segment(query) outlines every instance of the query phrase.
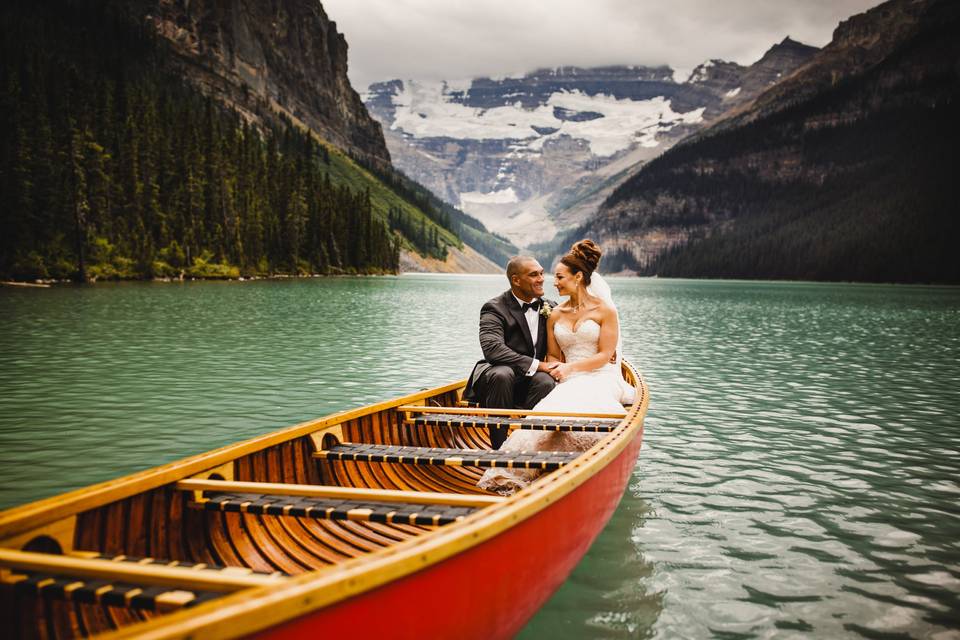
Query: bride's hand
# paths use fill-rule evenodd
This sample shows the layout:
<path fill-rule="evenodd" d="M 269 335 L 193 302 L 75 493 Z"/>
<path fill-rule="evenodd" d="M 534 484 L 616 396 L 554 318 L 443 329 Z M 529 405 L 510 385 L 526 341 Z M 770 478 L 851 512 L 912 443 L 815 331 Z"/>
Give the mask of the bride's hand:
<path fill-rule="evenodd" d="M 549 372 L 552 377 L 559 382 L 564 381 L 570 374 L 571 365 L 567 363 L 561 363 Z"/>

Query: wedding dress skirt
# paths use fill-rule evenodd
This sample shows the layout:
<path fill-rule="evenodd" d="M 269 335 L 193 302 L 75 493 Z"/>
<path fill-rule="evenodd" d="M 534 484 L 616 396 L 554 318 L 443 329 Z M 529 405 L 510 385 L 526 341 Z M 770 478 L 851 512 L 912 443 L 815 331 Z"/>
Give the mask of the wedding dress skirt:
<path fill-rule="evenodd" d="M 617 365 L 607 364 L 598 369 L 572 375 L 558 385 L 533 408 L 537 411 L 568 411 L 572 413 L 608 413 L 626 415 L 622 402 L 624 383 Z M 516 429 L 499 449 L 509 451 L 586 451 L 606 434 L 576 432 L 562 432 Z M 554 326 L 555 336 L 567 363 L 577 362 L 595 355 L 598 351 L 600 325 L 592 319 L 586 319 L 576 329 L 557 322 Z M 527 486 L 540 475 L 543 471 L 493 468 L 486 471 L 478 483 L 479 488 L 505 495 L 509 495 Z"/>

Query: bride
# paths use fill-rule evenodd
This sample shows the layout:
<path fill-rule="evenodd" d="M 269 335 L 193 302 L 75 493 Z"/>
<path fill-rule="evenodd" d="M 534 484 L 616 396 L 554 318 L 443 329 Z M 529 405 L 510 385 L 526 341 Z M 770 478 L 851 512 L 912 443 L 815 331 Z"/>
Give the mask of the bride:
<path fill-rule="evenodd" d="M 592 240 L 585 239 L 575 243 L 567 254 L 562 257 L 555 272 L 555 285 L 560 296 L 569 296 L 566 301 L 552 310 L 547 321 L 548 363 L 556 363 L 549 373 L 560 383 L 534 407 L 534 411 L 569 411 L 573 413 L 601 413 L 625 415 L 624 402 L 632 402 L 633 389 L 621 378 L 619 361 L 621 350 L 618 314 L 611 297 L 609 287 L 595 271 L 601 258 L 601 250 Z M 580 432 L 541 431 L 516 429 L 499 449 L 518 451 L 581 451 L 589 448 L 604 435 Z M 479 488 L 507 495 L 525 487 L 541 474 L 538 470 L 492 468 L 485 472 L 478 483 Z"/>

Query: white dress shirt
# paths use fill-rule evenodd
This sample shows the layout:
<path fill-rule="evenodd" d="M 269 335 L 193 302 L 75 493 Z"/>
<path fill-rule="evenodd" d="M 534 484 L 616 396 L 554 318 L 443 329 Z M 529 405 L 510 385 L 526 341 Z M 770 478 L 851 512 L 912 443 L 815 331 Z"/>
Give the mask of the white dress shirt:
<path fill-rule="evenodd" d="M 524 314 L 530 333 L 535 348 L 536 346 L 538 337 L 539 325 L 539 314 L 538 310 L 529 307 Z M 537 371 L 540 362 L 535 356 L 531 365 L 525 375 L 530 376 L 534 375 Z M 514 295 L 515 299 L 521 307 L 526 303 L 518 298 Z M 533 298 L 531 302 L 535 301 L 539 298 Z"/>

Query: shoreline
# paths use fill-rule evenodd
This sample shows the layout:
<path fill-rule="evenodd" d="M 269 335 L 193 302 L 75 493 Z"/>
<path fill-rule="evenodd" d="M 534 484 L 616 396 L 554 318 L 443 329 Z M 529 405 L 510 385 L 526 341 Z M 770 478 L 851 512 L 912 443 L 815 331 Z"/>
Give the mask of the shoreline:
<path fill-rule="evenodd" d="M 63 285 L 92 285 L 106 283 L 176 283 L 199 282 L 239 282 L 328 278 L 376 277 L 429 276 L 468 276 L 503 277 L 503 273 L 473 272 L 414 271 L 399 271 L 394 273 L 364 273 L 316 274 L 302 275 L 280 274 L 265 276 L 252 276 L 233 278 L 211 278 L 195 277 L 173 278 L 169 277 L 144 279 L 140 278 L 92 280 L 80 283 L 72 280 L 42 279 L 25 281 L 11 280 L 0 280 L 0 287 L 21 288 L 41 288 L 45 289 Z M 703 283 L 731 283 L 816 285 L 897 286 L 951 288 L 960 288 L 960 283 L 934 282 L 891 282 L 770 279 L 720 278 L 671 278 L 656 276 L 640 276 L 621 272 L 609 274 L 600 273 L 607 278 L 652 281 L 685 281 Z"/>

